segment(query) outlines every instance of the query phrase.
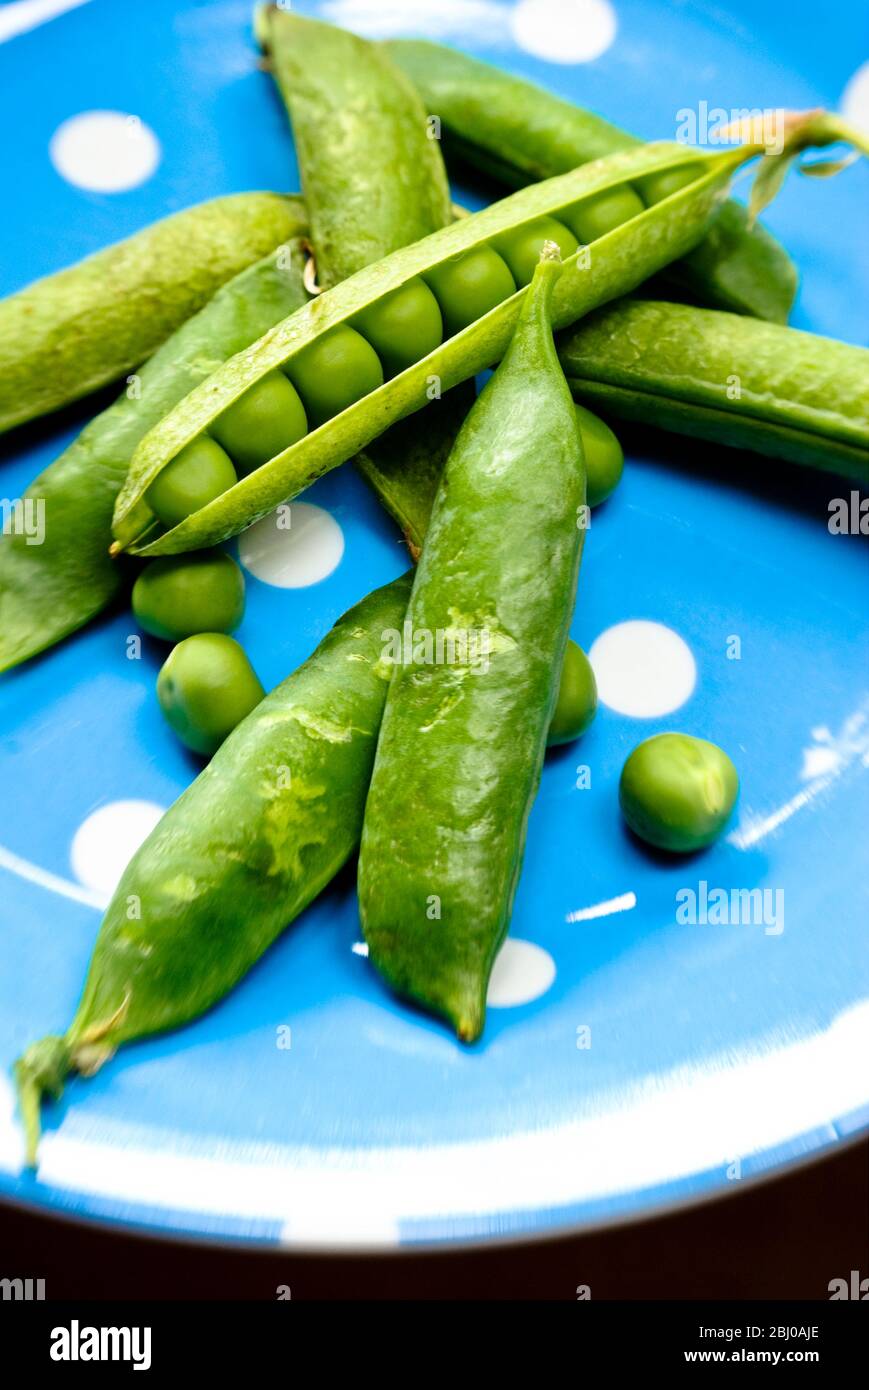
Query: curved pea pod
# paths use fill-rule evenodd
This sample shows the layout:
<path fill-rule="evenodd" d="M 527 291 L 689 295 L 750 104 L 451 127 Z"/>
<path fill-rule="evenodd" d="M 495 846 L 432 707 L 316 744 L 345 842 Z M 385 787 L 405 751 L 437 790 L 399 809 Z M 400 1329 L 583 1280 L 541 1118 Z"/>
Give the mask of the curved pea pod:
<path fill-rule="evenodd" d="M 605 415 L 626 419 L 836 473 L 869 486 L 869 350 L 792 329 L 723 313 L 661 302 L 628 299 L 597 312 L 560 339 L 560 360 L 576 399 Z"/>
<path fill-rule="evenodd" d="M 275 689 L 227 739 L 206 768 L 168 811 L 128 865 L 102 922 L 77 1013 L 66 1033 L 33 1043 L 16 1065 L 29 1164 L 35 1163 L 42 1095 L 59 1096 L 71 1071 L 93 1074 L 123 1043 L 174 1028 L 196 1018 L 225 996 L 343 865 L 357 844 L 390 668 L 382 660 L 382 629 L 401 625 L 410 589 L 409 575 L 370 595 L 338 621 L 306 663 Z"/>
<path fill-rule="evenodd" d="M 66 269 L 41 279 L 0 302 L 0 432 L 66 405 L 111 382 L 142 363 L 225 282 L 293 234 L 298 227 L 298 202 L 272 193 L 256 192 L 221 197 L 168 217 Z"/>
<path fill-rule="evenodd" d="M 637 139 L 598 116 L 521 79 L 447 47 L 429 41 L 397 39 L 385 43 L 391 57 L 415 82 L 429 111 L 442 121 L 447 149 L 453 148 L 464 160 L 511 187 L 550 177 L 592 160 L 640 144 Z M 667 271 L 667 279 L 678 283 L 692 298 L 715 307 L 784 323 L 791 309 L 797 289 L 797 271 L 784 249 L 760 225 L 751 226 L 744 206 L 731 201 L 724 204 L 700 245 Z"/>
<path fill-rule="evenodd" d="M 416 362 L 327 421 L 172 529 L 161 531 L 145 499 L 146 490 L 169 462 L 263 375 L 277 367 L 291 373 L 298 354 L 417 276 L 425 279 L 463 253 L 483 247 L 546 216 L 553 217 L 595 193 L 620 187 L 638 174 L 690 168 L 697 173 L 682 189 L 567 258 L 555 295 L 553 311 L 556 327 L 566 327 L 591 309 L 629 290 L 693 245 L 702 234 L 735 169 L 760 150 L 754 145 L 703 157 L 671 145 L 630 150 L 521 191 L 390 255 L 319 296 L 216 372 L 161 421 L 140 444 L 115 510 L 116 549 L 146 555 L 167 554 L 212 545 L 235 534 L 366 446 L 397 421 L 426 406 L 433 392 L 443 393 L 500 360 L 510 340 L 526 291 L 518 290 Z"/>
<path fill-rule="evenodd" d="M 272 5 L 262 5 L 256 13 L 256 35 L 268 56 L 291 119 L 316 260 L 317 284 L 328 289 L 366 265 L 452 221 L 449 188 L 437 141 L 426 138 L 425 112 L 416 89 L 380 47 L 338 27 L 296 15 Z"/>
<path fill-rule="evenodd" d="M 311 265 L 320 288 L 332 287 L 369 264 L 453 221 L 448 182 L 438 140 L 429 139 L 425 113 L 415 87 L 387 56 L 384 48 L 339 28 L 264 5 L 257 12 L 255 27 L 290 116 L 310 223 Z M 355 457 L 353 462 L 400 527 L 416 559 L 443 465 L 474 395 L 471 383 L 429 406 L 423 431 L 413 419 L 397 424 Z"/>
<path fill-rule="evenodd" d="M 302 281 L 304 259 L 299 241 L 294 239 L 230 280 L 200 311 L 175 331 L 138 373 L 134 387 L 93 420 L 59 458 L 32 483 L 21 500 L 23 517 L 29 508 L 45 519 L 42 544 L 31 544 L 26 528 L 12 528 L 0 538 L 0 672 L 50 647 L 100 613 L 125 586 L 129 577 L 126 565 L 109 557 L 113 508 L 137 443 L 160 418 L 214 369 L 308 299 Z M 297 202 L 288 206 L 295 220 L 284 225 L 295 233 L 304 227 L 304 208 Z"/>
<path fill-rule="evenodd" d="M 544 260 L 538 268 L 507 355 L 472 409 L 446 465 L 415 579 L 384 715 L 363 825 L 359 873 L 360 912 L 371 960 L 395 989 L 450 1021 L 461 1039 L 472 1042 L 482 1031 L 489 973 L 508 926 L 521 864 L 528 815 L 538 785 L 574 600 L 583 535 L 579 519 L 586 494 L 581 445 L 573 404 L 553 346 L 550 318 L 559 263 Z"/>

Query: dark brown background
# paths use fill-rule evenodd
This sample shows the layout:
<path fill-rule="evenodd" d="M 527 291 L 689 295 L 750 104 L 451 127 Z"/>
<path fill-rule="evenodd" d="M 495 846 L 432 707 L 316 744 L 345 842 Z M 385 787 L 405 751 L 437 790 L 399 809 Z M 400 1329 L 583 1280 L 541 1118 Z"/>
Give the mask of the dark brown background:
<path fill-rule="evenodd" d="M 0 1276 L 45 1277 L 47 1298 L 214 1300 L 273 1299 L 278 1285 L 290 1285 L 293 1299 L 574 1299 L 577 1285 L 590 1285 L 592 1299 L 827 1299 L 829 1280 L 857 1271 L 869 1276 L 869 1142 L 847 1146 L 830 1159 L 809 1164 L 711 1203 L 640 1223 L 547 1242 L 444 1253 L 352 1257 L 300 1256 L 291 1252 L 262 1254 L 225 1246 L 195 1246 L 124 1235 L 101 1228 L 48 1219 L 20 1209 L 0 1208 Z"/>

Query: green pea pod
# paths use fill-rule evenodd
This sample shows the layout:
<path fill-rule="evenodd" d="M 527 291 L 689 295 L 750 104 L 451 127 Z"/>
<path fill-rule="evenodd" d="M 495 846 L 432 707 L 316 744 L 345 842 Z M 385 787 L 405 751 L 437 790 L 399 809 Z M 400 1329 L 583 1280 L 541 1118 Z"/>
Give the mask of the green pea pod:
<path fill-rule="evenodd" d="M 117 379 L 146 360 L 174 330 L 205 304 L 218 287 L 292 234 L 298 220 L 298 203 L 267 191 L 221 197 L 170 216 L 64 270 L 37 281 L 0 302 L 0 432 L 64 406 Z"/>
<path fill-rule="evenodd" d="M 675 304 L 627 299 L 595 313 L 564 335 L 559 344 L 561 362 L 576 399 L 605 415 L 626 419 L 836 473 L 869 486 L 869 350 L 778 325 Z"/>
<path fill-rule="evenodd" d="M 386 43 L 390 56 L 416 84 L 429 112 L 440 118 L 448 150 L 451 146 L 465 161 L 512 187 L 560 174 L 584 163 L 640 144 L 638 140 L 605 120 L 532 84 L 442 45 L 427 41 L 398 39 Z M 797 289 L 797 271 L 784 249 L 759 225 L 750 225 L 745 208 L 734 201 L 725 203 L 701 244 L 667 270 L 667 277 L 700 303 L 784 324 L 791 309 Z"/>
<path fill-rule="evenodd" d="M 506 350 L 526 292 L 517 291 L 384 384 L 372 390 L 167 532 L 160 530 L 146 500 L 146 491 L 169 462 L 271 369 L 284 368 L 291 375 L 301 352 L 321 343 L 327 332 L 356 318 L 414 279 L 433 278 L 468 250 L 491 249 L 492 242 L 571 207 L 590 195 L 619 187 L 640 174 L 694 168 L 698 173 L 681 190 L 569 256 L 555 294 L 554 323 L 565 328 L 591 309 L 630 290 L 692 246 L 702 234 L 735 169 L 759 152 L 757 145 L 701 157 L 672 146 L 649 146 L 620 154 L 518 192 L 499 203 L 456 222 L 366 268 L 321 295 L 217 371 L 162 420 L 139 445 L 115 511 L 116 549 L 146 555 L 169 554 L 212 545 L 233 536 L 367 445 L 390 426 L 428 404 L 434 383 L 441 394 L 497 362 Z"/>
<path fill-rule="evenodd" d="M 109 557 L 112 511 L 135 447 L 152 426 L 210 372 L 308 299 L 302 283 L 304 260 L 299 242 L 294 240 L 233 278 L 195 315 L 175 331 L 138 373 L 133 388 L 95 419 L 48 469 L 35 480 L 22 498 L 24 517 L 29 507 L 43 509 L 45 539 L 34 545 L 24 528 L 12 528 L 0 538 L 0 672 L 48 648 L 101 612 L 123 588 L 129 576 L 125 565 Z M 288 202 L 283 227 L 289 236 L 304 227 L 304 209 L 299 202 Z"/>
<path fill-rule="evenodd" d="M 300 17 L 270 5 L 256 10 L 256 35 L 269 58 L 291 121 L 308 213 L 317 284 L 329 289 L 368 265 L 452 222 L 453 218 L 448 182 L 438 142 L 428 138 L 425 113 L 415 88 L 385 54 L 384 49 L 335 26 Z M 416 559 L 442 467 L 474 395 L 470 383 L 428 409 L 424 432 L 412 420 L 396 425 L 354 458 L 357 467 L 401 528 Z"/>
<path fill-rule="evenodd" d="M 452 218 L 449 188 L 437 140 L 427 139 L 424 109 L 415 88 L 381 48 L 341 28 L 292 14 L 273 5 L 262 5 L 256 10 L 256 35 L 272 63 L 274 74 L 290 115 L 316 259 L 317 281 L 323 289 L 333 286 L 369 264 L 449 223 Z"/>
<path fill-rule="evenodd" d="M 553 292 L 561 265 L 545 258 L 538 268 L 507 355 L 466 419 L 446 466 L 415 580 L 390 684 L 362 831 L 359 874 L 360 913 L 371 959 L 395 989 L 450 1021 L 461 1039 L 472 1042 L 483 1029 L 488 975 L 507 929 L 523 853 L 527 818 L 539 781 L 573 606 L 582 543 L 585 482 L 577 420 L 552 339 Z"/>
<path fill-rule="evenodd" d="M 104 917 L 77 1012 L 67 1032 L 33 1044 L 16 1065 L 29 1164 L 35 1163 L 42 1095 L 59 1096 L 71 1070 L 92 1074 L 123 1043 L 180 1026 L 200 1015 L 228 993 L 286 927 L 335 875 L 357 844 L 390 669 L 381 659 L 383 630 L 401 625 L 411 585 L 408 575 L 366 597 L 337 623 L 307 662 L 277 688 L 231 734 L 202 773 L 168 811 L 128 865 Z"/>

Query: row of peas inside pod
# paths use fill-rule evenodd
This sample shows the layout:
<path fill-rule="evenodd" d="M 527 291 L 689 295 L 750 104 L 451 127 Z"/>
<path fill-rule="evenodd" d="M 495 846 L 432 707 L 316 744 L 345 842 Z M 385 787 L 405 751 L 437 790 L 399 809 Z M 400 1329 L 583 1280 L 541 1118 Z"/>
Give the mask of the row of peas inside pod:
<path fill-rule="evenodd" d="M 283 369 L 272 370 L 253 385 L 216 419 L 210 429 L 188 443 L 152 482 L 145 495 L 148 505 L 164 527 L 174 527 L 315 429 L 424 357 L 530 283 L 544 241 L 556 242 L 564 259 L 641 213 L 644 208 L 671 195 L 697 176 L 694 166 L 680 166 L 589 196 L 561 212 L 560 217 L 541 216 L 440 264 L 424 275 L 416 276 L 296 353 Z"/>

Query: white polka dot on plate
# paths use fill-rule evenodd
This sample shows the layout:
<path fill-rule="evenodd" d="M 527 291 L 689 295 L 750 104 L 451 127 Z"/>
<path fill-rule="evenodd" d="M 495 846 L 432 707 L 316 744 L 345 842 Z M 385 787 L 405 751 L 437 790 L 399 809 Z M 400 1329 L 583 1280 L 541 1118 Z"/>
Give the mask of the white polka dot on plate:
<path fill-rule="evenodd" d="M 869 132 L 869 61 L 862 64 L 853 75 L 845 87 L 841 102 L 842 114 L 865 132 Z"/>
<path fill-rule="evenodd" d="M 593 61 L 606 51 L 613 43 L 617 30 L 617 21 L 614 9 L 608 0 L 519 0 L 512 14 L 511 25 L 516 44 L 530 54 L 549 61 L 567 64 Z"/>
<path fill-rule="evenodd" d="M 679 708 L 691 695 L 696 683 L 696 665 L 689 647 L 677 633 L 660 623 L 643 620 L 630 620 L 609 628 L 596 639 L 589 653 L 597 684 L 599 697 L 604 704 L 621 713 L 640 718 L 660 716 Z"/>
<path fill-rule="evenodd" d="M 72 869 L 78 881 L 97 892 L 110 896 L 131 858 L 164 814 L 165 808 L 154 803 L 141 800 L 121 800 L 102 806 L 84 820 L 74 836 L 70 853 Z"/>
<path fill-rule="evenodd" d="M 239 539 L 239 560 L 245 568 L 263 582 L 281 588 L 300 588 L 315 584 L 329 576 L 338 567 L 344 552 L 344 536 L 341 527 L 330 513 L 315 505 L 302 502 L 292 502 L 280 508 L 245 531 Z"/>
<path fill-rule="evenodd" d="M 78 114 L 64 121 L 56 130 L 50 141 L 49 154 L 56 169 L 68 182 L 87 190 L 101 192 L 119 192 L 138 186 L 152 176 L 160 161 L 161 151 L 159 142 L 151 129 L 136 116 L 116 111 L 94 110 Z"/>
<path fill-rule="evenodd" d="M 513 1007 L 530 1002 L 544 994 L 551 986 L 556 976 L 555 962 L 548 951 L 531 942 L 520 939 L 508 938 L 498 953 L 489 982 L 487 1001 L 489 1008 Z"/>

